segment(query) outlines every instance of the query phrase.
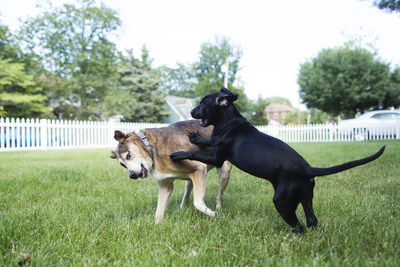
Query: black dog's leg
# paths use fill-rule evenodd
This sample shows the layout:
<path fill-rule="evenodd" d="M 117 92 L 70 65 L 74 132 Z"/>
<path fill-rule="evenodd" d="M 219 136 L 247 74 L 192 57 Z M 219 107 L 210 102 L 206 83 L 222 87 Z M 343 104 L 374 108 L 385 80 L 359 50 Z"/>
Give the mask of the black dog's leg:
<path fill-rule="evenodd" d="M 222 166 L 225 160 L 225 159 L 221 157 L 216 153 L 214 149 L 213 149 L 212 153 L 206 153 L 198 151 L 179 151 L 171 154 L 170 156 L 171 160 L 176 161 L 187 159 L 191 160 L 195 160 L 218 167 L 218 168 Z"/>
<path fill-rule="evenodd" d="M 201 146 L 212 146 L 213 144 L 212 140 L 210 139 L 206 139 L 202 137 L 197 133 L 195 132 L 190 132 L 192 133 L 188 133 L 188 135 L 190 142 L 196 145 Z"/>
<path fill-rule="evenodd" d="M 313 196 L 313 191 L 315 184 L 314 180 L 312 179 L 306 186 L 304 189 L 305 194 L 301 202 L 303 207 L 303 208 L 306 218 L 307 227 L 316 227 L 318 223 L 318 221 L 314 213 L 312 204 Z"/>
<path fill-rule="evenodd" d="M 305 230 L 304 226 L 300 222 L 297 217 L 295 212 L 300 201 L 295 194 L 293 194 L 295 190 L 291 189 L 287 190 L 286 186 L 283 186 L 276 188 L 274 196 L 273 201 L 277 210 L 285 221 L 287 223 L 292 227 L 294 233 L 303 233 Z"/>

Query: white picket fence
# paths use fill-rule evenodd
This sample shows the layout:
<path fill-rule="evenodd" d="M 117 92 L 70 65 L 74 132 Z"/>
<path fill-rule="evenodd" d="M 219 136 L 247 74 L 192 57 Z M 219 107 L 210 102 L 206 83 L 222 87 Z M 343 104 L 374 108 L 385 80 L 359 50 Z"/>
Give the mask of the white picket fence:
<path fill-rule="evenodd" d="M 116 142 L 113 137 L 116 129 L 126 132 L 130 132 L 139 131 L 140 129 L 166 126 L 166 124 L 142 123 L 118 123 L 99 121 L 70 121 L 64 120 L 0 118 L 0 151 L 50 150 L 67 149 L 96 148 L 111 148 L 116 146 Z M 278 138 L 286 142 L 334 142 L 343 141 L 366 140 L 400 139 L 400 122 L 396 127 L 381 129 L 366 129 L 362 127 L 342 128 L 336 125 L 330 124 L 270 127 L 268 126 L 256 126 L 259 130 L 265 133 Z"/>

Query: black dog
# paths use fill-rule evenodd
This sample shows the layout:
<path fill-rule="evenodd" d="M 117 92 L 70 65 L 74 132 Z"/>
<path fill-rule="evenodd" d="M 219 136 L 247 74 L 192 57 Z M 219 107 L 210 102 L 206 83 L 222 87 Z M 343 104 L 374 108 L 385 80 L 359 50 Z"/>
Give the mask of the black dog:
<path fill-rule="evenodd" d="M 305 231 L 304 227 L 299 221 L 295 212 L 297 207 L 300 202 L 305 212 L 307 227 L 314 227 L 318 223 L 312 208 L 313 191 L 315 184 L 314 177 L 332 174 L 367 163 L 379 157 L 384 151 L 385 145 L 374 155 L 358 160 L 327 168 L 315 168 L 310 166 L 302 156 L 281 140 L 260 132 L 245 119 L 236 109 L 232 103 L 239 97 L 223 87 L 220 92 L 209 94 L 202 99 L 199 106 L 191 111 L 191 115 L 197 119 L 201 119 L 202 126 L 214 125 L 214 129 L 210 140 L 205 139 L 196 133 L 189 133 L 190 142 L 202 146 L 212 146 L 212 152 L 208 153 L 196 151 L 182 151 L 171 154 L 170 158 L 175 161 L 187 159 L 196 160 L 219 167 L 228 160 L 240 169 L 255 176 L 270 180 L 275 190 L 273 201 L 277 210 L 286 222 L 292 227 L 294 232 L 301 233 Z"/>

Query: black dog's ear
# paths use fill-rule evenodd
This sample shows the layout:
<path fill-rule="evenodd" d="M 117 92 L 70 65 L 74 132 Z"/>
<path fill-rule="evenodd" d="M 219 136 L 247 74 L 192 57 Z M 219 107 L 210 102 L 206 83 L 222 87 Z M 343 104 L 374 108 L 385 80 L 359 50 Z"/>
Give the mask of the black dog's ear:
<path fill-rule="evenodd" d="M 125 141 L 128 136 L 124 133 L 118 130 L 117 129 L 114 133 L 114 139 L 119 142 L 121 143 Z"/>
<path fill-rule="evenodd" d="M 236 94 L 234 94 L 224 87 L 222 87 L 218 97 L 216 99 L 216 104 L 220 106 L 228 106 L 229 103 L 232 103 L 238 99 L 238 95 Z"/>
<path fill-rule="evenodd" d="M 223 86 L 222 86 L 220 90 L 220 94 L 223 93 L 221 94 L 231 95 L 235 95 L 233 93 Z"/>

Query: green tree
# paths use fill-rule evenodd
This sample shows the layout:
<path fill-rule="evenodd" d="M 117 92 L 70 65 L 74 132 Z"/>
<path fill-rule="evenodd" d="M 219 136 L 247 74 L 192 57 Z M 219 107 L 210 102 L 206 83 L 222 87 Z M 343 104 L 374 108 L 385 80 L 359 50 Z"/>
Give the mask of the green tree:
<path fill-rule="evenodd" d="M 333 116 L 327 113 L 317 109 L 313 108 L 309 109 L 310 110 L 300 112 L 300 124 L 307 124 L 308 122 L 311 124 L 320 124 L 327 123 L 331 121 L 337 121 L 337 117 L 333 117 Z M 298 117 L 298 110 L 296 110 L 296 112 L 288 114 L 285 118 L 284 121 L 285 124 L 292 125 L 299 124 Z"/>
<path fill-rule="evenodd" d="M 177 68 L 170 68 L 166 66 L 162 66 L 160 69 L 161 73 L 161 87 L 163 91 L 170 95 L 185 97 L 192 98 L 196 97 L 195 92 L 195 88 L 196 80 L 194 74 L 193 66 L 190 64 L 177 63 Z"/>
<path fill-rule="evenodd" d="M 206 42 L 200 45 L 199 60 L 193 64 L 194 78 L 195 76 L 196 81 L 194 89 L 194 95 L 200 98 L 212 92 L 218 91 L 224 84 L 224 74 L 222 66 L 225 64 L 227 57 L 229 60 L 229 72 L 228 87 L 230 91 L 239 95 L 239 97 L 235 104 L 239 111 L 243 113 L 247 118 L 249 114 L 249 101 L 247 97 L 244 93 L 244 88 L 237 85 L 237 73 L 239 70 L 239 65 L 242 54 L 242 52 L 240 48 L 231 44 L 229 39 L 216 37 L 215 42 Z"/>
<path fill-rule="evenodd" d="M 65 4 L 60 7 L 53 8 L 51 6 L 36 17 L 27 19 L 19 34 L 24 46 L 22 47 L 30 54 L 35 54 L 47 71 L 45 75 L 50 84 L 58 84 L 51 88 L 50 97 L 54 105 L 62 112 L 64 108 L 69 112 L 73 112 L 73 117 L 77 119 L 96 118 L 100 117 L 100 106 L 116 75 L 117 51 L 115 45 L 110 39 L 119 27 L 121 23 L 117 12 L 103 5 L 96 7 L 94 0 L 80 0 L 76 5 L 70 4 Z"/>
<path fill-rule="evenodd" d="M 378 7 L 380 9 L 385 10 L 391 12 L 400 12 L 400 0 L 376 0 L 378 1 L 374 1 L 374 5 Z"/>
<path fill-rule="evenodd" d="M 265 99 L 265 101 L 267 104 L 267 105 L 271 103 L 276 103 L 285 104 L 292 107 L 292 105 L 289 99 L 288 99 L 284 97 L 277 96 L 273 97 L 269 97 Z"/>
<path fill-rule="evenodd" d="M 9 26 L 1 25 L 0 23 L 0 59 L 10 59 L 14 62 L 20 62 L 21 56 L 21 51 L 13 35 L 10 31 L 8 27 Z"/>
<path fill-rule="evenodd" d="M 52 117 L 51 109 L 46 107 L 46 99 L 43 89 L 34 77 L 33 75 L 28 75 L 29 71 L 26 67 L 30 61 L 29 57 L 23 54 L 17 42 L 15 37 L 11 32 L 7 26 L 0 25 L 0 116 L 17 117 Z"/>
<path fill-rule="evenodd" d="M 375 53 L 363 48 L 347 45 L 343 47 L 322 50 L 316 57 L 304 63 L 300 66 L 300 70 L 298 78 L 298 82 L 300 89 L 300 96 L 305 104 L 310 108 L 316 108 L 334 115 L 341 115 L 344 117 L 352 117 L 358 112 L 363 112 L 370 109 L 387 108 L 394 106 L 399 106 L 399 85 L 396 81 L 395 75 L 391 72 L 389 64 L 380 60 Z"/>
<path fill-rule="evenodd" d="M 10 59 L 0 59 L 0 112 L 2 116 L 15 117 L 52 117 L 52 110 L 46 106 L 46 96 L 43 95 L 43 89 L 36 84 L 32 75 L 26 74 L 23 63 L 12 63 Z"/>
<path fill-rule="evenodd" d="M 269 122 L 267 115 L 266 108 L 270 102 L 269 101 L 268 99 L 263 99 L 260 95 L 256 101 L 252 103 L 251 107 L 251 111 L 247 117 L 248 120 L 254 125 L 267 125 Z"/>
<path fill-rule="evenodd" d="M 128 55 L 123 58 L 118 69 L 119 79 L 117 88 L 111 90 L 105 99 L 104 109 L 107 116 L 118 115 L 122 115 L 124 121 L 145 122 L 162 122 L 165 115 L 167 115 L 166 108 L 165 95 L 159 86 L 161 81 L 160 73 L 157 69 L 153 69 L 151 65 L 153 59 L 150 59 L 148 50 L 143 46 L 141 58 L 137 60 L 133 55 L 132 50 L 128 51 Z"/>

